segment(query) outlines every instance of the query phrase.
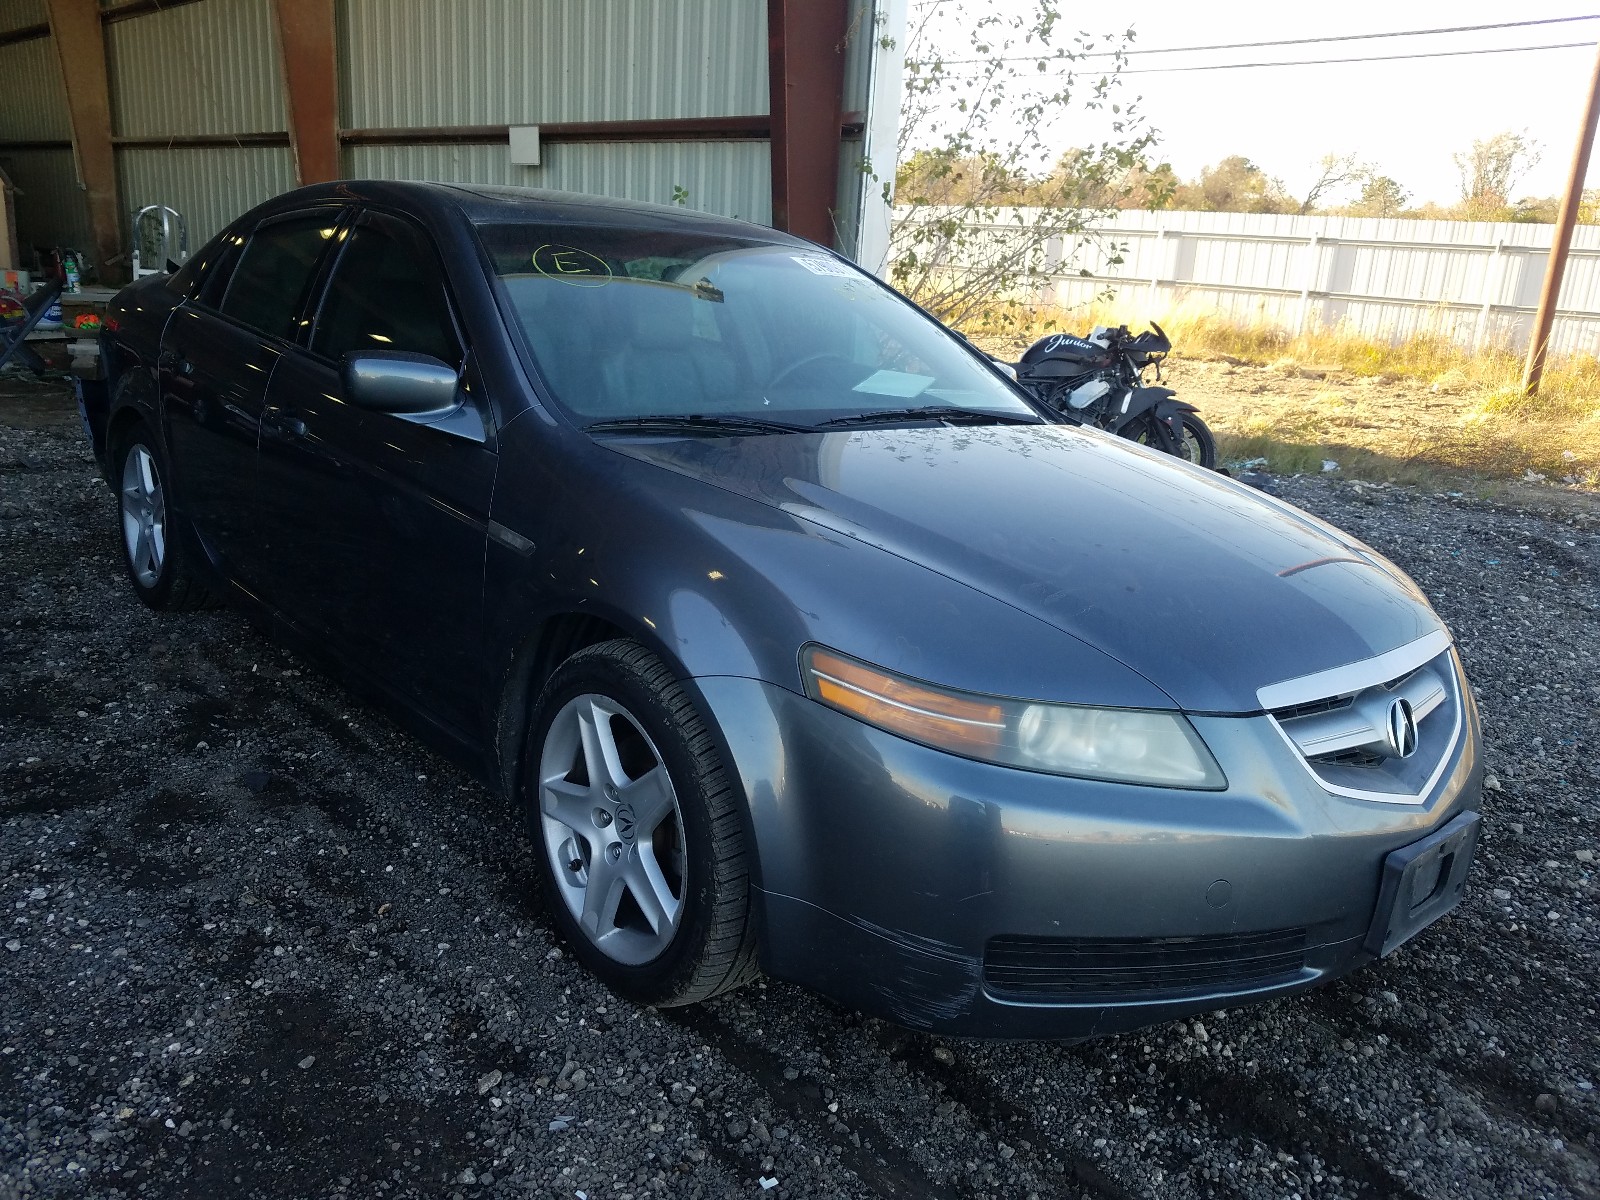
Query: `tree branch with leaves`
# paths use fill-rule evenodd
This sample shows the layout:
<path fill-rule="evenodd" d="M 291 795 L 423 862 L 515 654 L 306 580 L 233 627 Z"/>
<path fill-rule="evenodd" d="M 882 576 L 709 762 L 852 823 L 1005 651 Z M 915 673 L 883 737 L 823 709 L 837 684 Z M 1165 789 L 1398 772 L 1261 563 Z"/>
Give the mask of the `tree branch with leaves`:
<path fill-rule="evenodd" d="M 1134 31 L 1105 35 L 1069 31 L 1056 3 L 1038 0 L 1020 13 L 997 13 L 974 4 L 929 4 L 914 20 L 908 37 L 897 178 L 883 183 L 885 199 L 896 206 L 887 266 L 893 284 L 950 324 L 994 319 L 1007 309 L 1021 306 L 1039 281 L 1062 272 L 1087 245 L 1103 241 L 1096 228 L 1129 194 L 1146 186 L 1144 154 L 1156 139 L 1136 101 L 1124 98 L 1118 81 Z M 1063 151 L 1055 136 L 1072 113 L 1093 114 L 1107 134 L 1100 142 Z M 969 39 L 971 51 L 945 52 L 957 29 Z M 1117 246 L 1103 249 L 1118 262 Z"/>

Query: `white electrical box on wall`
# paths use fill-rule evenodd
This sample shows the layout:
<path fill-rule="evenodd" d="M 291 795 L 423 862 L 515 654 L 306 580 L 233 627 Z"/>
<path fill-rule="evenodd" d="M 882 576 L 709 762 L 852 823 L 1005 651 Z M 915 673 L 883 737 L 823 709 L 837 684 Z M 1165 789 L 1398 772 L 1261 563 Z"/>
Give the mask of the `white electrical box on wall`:
<path fill-rule="evenodd" d="M 540 127 L 534 124 L 526 126 L 511 126 L 509 130 L 510 148 L 510 164 L 516 166 L 541 166 L 540 149 Z"/>

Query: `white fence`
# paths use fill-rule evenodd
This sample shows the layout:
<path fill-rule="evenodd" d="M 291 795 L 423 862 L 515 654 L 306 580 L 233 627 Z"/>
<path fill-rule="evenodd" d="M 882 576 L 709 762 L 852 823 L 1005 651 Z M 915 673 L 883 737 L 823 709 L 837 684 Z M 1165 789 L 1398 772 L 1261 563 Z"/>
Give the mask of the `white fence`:
<path fill-rule="evenodd" d="M 1072 246 L 1051 246 L 1046 258 L 1057 272 L 1040 285 L 1039 299 L 1075 306 L 1112 287 L 1121 307 L 1157 317 L 1180 306 L 1216 310 L 1243 320 L 1261 320 L 1293 331 L 1340 325 L 1378 339 L 1401 340 L 1419 331 L 1447 335 L 1475 347 L 1502 345 L 1524 350 L 1540 292 L 1553 230 L 1551 225 L 1223 213 L 1125 211 L 1099 227 L 1108 242 L 1122 246 L 1123 263 L 1112 264 L 1104 247 L 1089 247 L 1071 256 Z M 1551 342 L 1553 351 L 1600 354 L 1600 226 L 1578 226 L 1567 268 Z M 1025 210 L 1005 216 L 1026 218 Z"/>

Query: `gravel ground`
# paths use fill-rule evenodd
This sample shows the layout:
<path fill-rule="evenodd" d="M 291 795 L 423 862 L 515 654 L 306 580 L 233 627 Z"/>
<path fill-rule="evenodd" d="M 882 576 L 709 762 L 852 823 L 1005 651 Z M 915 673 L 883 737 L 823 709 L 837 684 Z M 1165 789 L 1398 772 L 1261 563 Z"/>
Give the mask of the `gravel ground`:
<path fill-rule="evenodd" d="M 1483 708 L 1491 782 L 1480 858 L 1465 906 L 1391 959 L 1316 993 L 1077 1046 L 945 1042 L 859 1017 L 786 985 L 757 986 L 697 1010 L 642 1011 L 609 996 L 564 955 L 526 886 L 532 851 L 504 803 L 225 611 L 173 618 L 145 611 L 122 580 L 112 511 L 63 388 L 0 380 L 0 1087 L 0 1197 L 23 1196 L 908 1197 L 1600 1196 L 1600 968 L 1595 917 L 1598 539 L 1596 509 L 1570 504 L 1553 514 L 1319 479 L 1281 481 L 1287 497 L 1367 539 L 1413 573 L 1458 635 Z"/>

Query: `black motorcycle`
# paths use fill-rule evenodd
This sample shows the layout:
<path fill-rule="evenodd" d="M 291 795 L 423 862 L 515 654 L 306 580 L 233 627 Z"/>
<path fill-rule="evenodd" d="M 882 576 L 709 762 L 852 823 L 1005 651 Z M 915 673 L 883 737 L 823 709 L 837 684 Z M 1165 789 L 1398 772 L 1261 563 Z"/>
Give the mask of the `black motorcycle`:
<path fill-rule="evenodd" d="M 1058 333 L 1036 341 L 1014 366 L 1018 382 L 1029 389 L 1039 400 L 1071 420 L 1096 427 L 1184 459 L 1208 469 L 1216 468 L 1216 441 L 1193 405 L 1178 400 L 1172 388 L 1143 385 L 1144 370 L 1154 367 L 1156 383 L 1161 383 L 1161 364 L 1173 345 L 1160 326 L 1152 322 L 1150 330 L 1133 335 L 1126 326 L 1097 330 L 1086 339 Z"/>

